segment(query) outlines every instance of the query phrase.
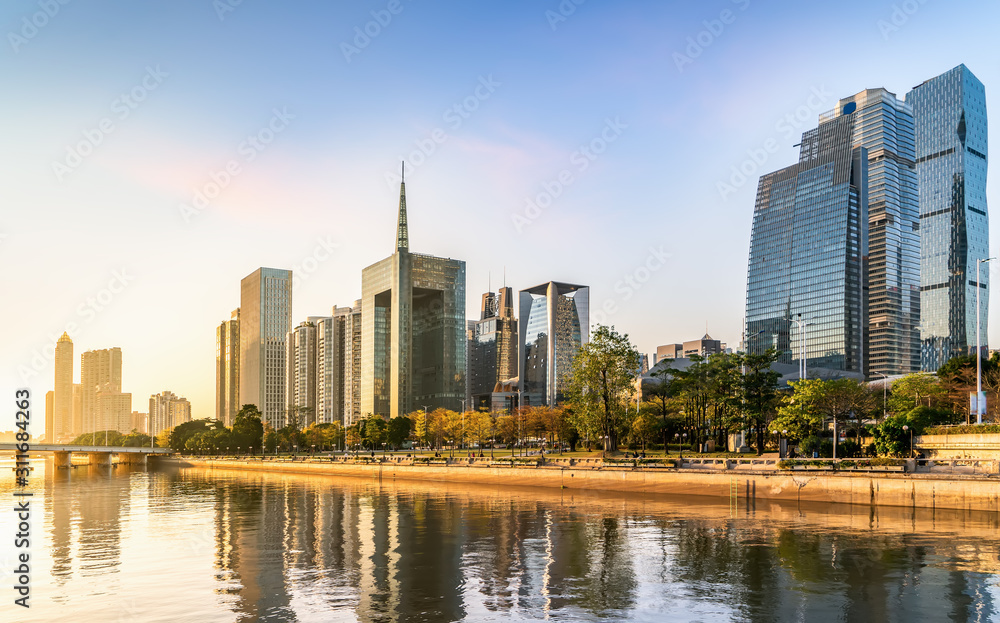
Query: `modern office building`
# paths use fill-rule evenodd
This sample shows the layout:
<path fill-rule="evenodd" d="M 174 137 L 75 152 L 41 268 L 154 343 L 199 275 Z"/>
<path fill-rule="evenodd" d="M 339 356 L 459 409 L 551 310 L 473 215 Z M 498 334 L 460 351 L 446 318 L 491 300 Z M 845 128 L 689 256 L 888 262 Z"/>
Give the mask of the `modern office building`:
<path fill-rule="evenodd" d="M 884 89 L 869 89 L 840 100 L 834 110 L 820 116 L 820 124 L 844 116 L 855 117 L 852 142 L 853 147 L 865 147 L 868 159 L 868 331 L 866 359 L 869 375 L 899 375 L 920 370 L 920 225 L 915 157 L 913 112 L 911 106 Z"/>
<path fill-rule="evenodd" d="M 216 419 L 224 423 L 226 427 L 231 427 L 240 408 L 239 399 L 239 368 L 240 336 L 239 323 L 240 309 L 238 308 L 232 312 L 230 320 L 223 321 L 217 329 L 216 388 Z"/>
<path fill-rule="evenodd" d="M 413 253 L 409 251 L 408 230 L 405 196 L 405 183 L 401 183 L 395 252 L 389 257 L 364 269 L 362 273 L 361 412 L 390 417 L 406 414 L 421 407 L 459 409 L 466 394 L 465 371 L 466 364 L 465 303 L 466 269 L 463 261 Z"/>
<path fill-rule="evenodd" d="M 300 429 L 317 422 L 318 408 L 317 391 L 319 378 L 318 359 L 318 326 L 323 320 L 333 320 L 325 317 L 310 317 L 286 335 L 286 422 L 295 421 Z"/>
<path fill-rule="evenodd" d="M 750 247 L 746 307 L 747 351 L 753 353 L 776 347 L 781 362 L 799 361 L 799 324 L 806 332 L 806 354 L 810 364 L 827 368 L 864 373 L 867 369 L 865 348 L 868 323 L 867 285 L 868 281 L 868 155 L 866 147 L 854 145 L 856 116 L 847 111 L 804 133 L 798 163 L 759 178 Z"/>
<path fill-rule="evenodd" d="M 558 282 L 549 282 L 519 292 L 519 386 L 523 406 L 556 405 L 562 400 L 572 368 L 572 361 L 578 349 L 589 341 L 589 287 Z"/>
<path fill-rule="evenodd" d="M 977 282 L 976 261 L 990 256 L 986 183 L 988 156 L 986 99 L 984 85 L 963 64 L 950 70 L 917 86 L 906 95 L 906 102 L 914 110 L 916 143 L 916 174 L 919 185 L 921 300 L 921 369 L 934 372 L 951 357 L 973 353 L 976 345 L 976 292 L 978 288 L 981 318 L 979 343 L 986 349 L 989 300 L 989 264 L 982 265 Z"/>
<path fill-rule="evenodd" d="M 285 395 L 286 353 L 286 337 L 292 326 L 292 271 L 262 267 L 241 280 L 239 372 L 239 408 L 246 404 L 253 404 L 261 411 L 263 420 L 276 430 L 285 426 L 286 399 Z"/>
<path fill-rule="evenodd" d="M 73 342 L 65 331 L 57 342 L 54 355 L 55 373 L 53 401 L 52 429 L 51 436 L 47 433 L 47 440 L 51 442 L 71 440 L 82 432 L 82 421 L 74 421 L 73 400 L 73 379 L 74 375 Z"/>
<path fill-rule="evenodd" d="M 82 433 L 114 429 L 120 424 L 117 410 L 123 403 L 124 399 L 111 397 L 121 393 L 122 383 L 122 353 L 120 348 L 116 347 L 110 349 L 87 351 L 81 355 L 82 415 Z M 131 399 L 130 394 L 128 399 L 129 407 L 126 413 L 131 412 Z M 98 397 L 100 393 L 103 397 L 99 403 Z"/>
<path fill-rule="evenodd" d="M 165 391 L 159 394 L 152 395 L 149 401 L 148 422 L 150 433 L 154 437 L 164 430 L 168 430 L 180 424 L 191 420 L 191 408 L 188 400 L 169 391 Z"/>
<path fill-rule="evenodd" d="M 498 293 L 491 292 L 483 294 L 479 321 L 469 321 L 468 334 L 468 356 L 467 377 L 469 388 L 468 408 L 475 410 L 493 410 L 494 394 L 505 381 L 509 382 L 517 376 L 517 352 L 518 336 L 517 321 L 514 315 L 512 288 L 503 286 Z"/>

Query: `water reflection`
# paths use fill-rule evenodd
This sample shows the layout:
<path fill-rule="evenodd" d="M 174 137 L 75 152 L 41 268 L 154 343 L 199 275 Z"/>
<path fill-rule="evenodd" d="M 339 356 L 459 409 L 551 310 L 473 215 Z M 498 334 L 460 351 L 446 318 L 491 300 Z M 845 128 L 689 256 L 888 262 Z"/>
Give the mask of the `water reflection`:
<path fill-rule="evenodd" d="M 988 621 L 997 616 L 998 517 L 990 513 L 761 503 L 755 509 L 731 511 L 726 500 L 441 485 L 216 470 L 116 468 L 47 469 L 38 491 L 45 509 L 34 525 L 44 527 L 35 592 L 37 606 L 26 620 L 215 621 L 413 620 L 418 621 L 566 619 L 570 620 L 787 621 Z"/>

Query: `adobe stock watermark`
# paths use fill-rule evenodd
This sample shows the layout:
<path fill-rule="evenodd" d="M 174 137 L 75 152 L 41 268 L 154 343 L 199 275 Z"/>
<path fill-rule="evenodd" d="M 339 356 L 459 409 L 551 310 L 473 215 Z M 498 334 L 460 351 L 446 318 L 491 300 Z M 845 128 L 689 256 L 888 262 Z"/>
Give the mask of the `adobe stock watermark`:
<path fill-rule="evenodd" d="M 370 45 L 392 21 L 394 16 L 400 14 L 405 8 L 400 0 L 389 0 L 384 9 L 369 11 L 373 19 L 367 22 L 362 26 L 354 26 L 355 35 L 351 42 L 341 41 L 340 48 L 346 61 L 350 63 L 353 56 L 358 55 Z"/>
<path fill-rule="evenodd" d="M 522 233 L 525 226 L 532 223 L 571 185 L 576 181 L 578 175 L 588 169 L 592 162 L 598 159 L 607 149 L 609 145 L 617 140 L 628 126 L 616 116 L 614 119 L 606 118 L 604 127 L 596 137 L 573 152 L 569 159 L 571 167 L 564 168 L 552 179 L 542 183 L 542 191 L 532 199 L 526 197 L 523 211 L 512 214 L 512 222 L 518 233 Z"/>
<path fill-rule="evenodd" d="M 587 0 L 562 0 L 559 4 L 556 11 L 550 10 L 546 10 L 545 17 L 552 31 L 557 30 L 557 24 L 568 21 L 566 20 L 575 13 L 578 6 L 584 4 Z"/>
<path fill-rule="evenodd" d="M 306 257 L 292 267 L 292 289 L 294 293 L 303 282 L 309 279 L 311 275 L 319 269 L 320 265 L 330 259 L 335 251 L 341 246 L 337 243 L 332 241 L 331 236 L 328 235 L 323 237 L 317 238 L 317 243 Z"/>
<path fill-rule="evenodd" d="M 732 166 L 728 180 L 719 179 L 715 185 L 723 200 L 743 186 L 757 174 L 772 155 L 779 150 L 779 139 L 772 135 L 763 141 L 761 145 L 747 150 L 747 158 L 737 165 Z M 778 118 L 774 125 L 775 131 L 786 140 L 795 138 L 796 132 L 806 125 L 812 125 L 812 121 L 833 97 L 832 93 L 822 87 L 811 87 L 811 91 L 804 104 Z"/>
<path fill-rule="evenodd" d="M 649 247 L 646 257 L 632 270 L 624 275 L 615 284 L 613 289 L 617 296 L 608 297 L 596 309 L 591 315 L 591 322 L 595 324 L 607 324 L 607 319 L 618 312 L 620 303 L 628 301 L 649 282 L 653 275 L 664 267 L 671 254 L 664 250 L 664 245 Z"/>
<path fill-rule="evenodd" d="M 251 163 L 274 141 L 278 134 L 286 130 L 295 116 L 287 111 L 287 106 L 281 109 L 273 108 L 271 119 L 256 132 L 246 137 L 237 147 L 238 158 L 231 158 L 221 169 L 208 172 L 209 180 L 194 191 L 189 202 L 178 204 L 179 213 L 186 223 L 190 223 L 192 218 L 198 215 L 211 204 L 234 179 L 242 174 L 244 164 Z"/>
<path fill-rule="evenodd" d="M 437 148 L 448 140 L 449 136 L 448 130 L 457 131 L 480 107 L 482 103 L 489 99 L 502 83 L 495 80 L 490 73 L 487 77 L 480 76 L 477 85 L 470 95 L 457 102 L 445 110 L 442 117 L 446 127 L 435 127 L 425 138 L 414 141 L 415 149 L 406 157 L 398 157 L 403 163 L 403 173 L 408 174 L 412 173 L 437 151 Z M 387 183 L 391 188 L 401 181 L 400 173 L 387 171 L 383 176 Z"/>
<path fill-rule="evenodd" d="M 910 18 L 919 11 L 922 5 L 926 4 L 928 0 L 905 0 L 902 2 L 894 3 L 888 21 L 882 19 L 878 20 L 877 25 L 882 36 L 885 41 L 889 41 L 890 35 L 900 30 L 902 26 L 909 22 Z"/>
<path fill-rule="evenodd" d="M 112 272 L 106 286 L 86 297 L 75 308 L 76 315 L 73 319 L 66 322 L 62 332 L 49 333 L 48 340 L 43 347 L 35 349 L 31 354 L 27 365 L 21 364 L 17 366 L 17 371 L 23 383 L 27 384 L 30 379 L 38 375 L 50 362 L 54 361 L 55 346 L 63 331 L 75 340 L 80 334 L 84 326 L 88 325 L 94 321 L 100 313 L 110 307 L 113 303 L 136 278 L 124 268 Z"/>
<path fill-rule="evenodd" d="M 62 6 L 69 4 L 72 0 L 39 0 L 37 4 L 40 10 L 28 16 L 24 16 L 21 21 L 21 27 L 18 32 L 8 31 L 8 40 L 15 54 L 19 53 L 21 48 L 38 35 L 41 29 L 48 25 L 52 19 L 60 12 Z"/>
<path fill-rule="evenodd" d="M 225 20 L 226 15 L 233 12 L 242 4 L 243 0 L 213 0 L 212 5 L 221 23 Z"/>
<path fill-rule="evenodd" d="M 138 83 L 126 92 L 121 94 L 111 102 L 110 107 L 113 117 L 105 117 L 99 120 L 95 127 L 84 129 L 81 133 L 83 138 L 73 145 L 67 145 L 65 158 L 61 161 L 52 161 L 52 169 L 58 181 L 63 182 L 65 177 L 81 166 L 85 158 L 93 154 L 97 147 L 103 143 L 106 137 L 116 130 L 116 118 L 119 123 L 125 121 L 140 104 L 146 100 L 151 92 L 156 90 L 169 75 L 158 66 L 154 68 L 147 65 L 145 74 Z"/>
<path fill-rule="evenodd" d="M 702 21 L 704 28 L 692 36 L 686 38 L 687 45 L 682 52 L 674 52 L 672 56 L 677 70 L 682 74 L 686 65 L 693 64 L 695 60 L 722 35 L 727 27 L 736 21 L 739 13 L 729 9 L 723 9 L 716 18 Z M 750 0 L 731 0 L 732 4 L 737 5 L 739 12 L 745 11 L 750 6 Z"/>

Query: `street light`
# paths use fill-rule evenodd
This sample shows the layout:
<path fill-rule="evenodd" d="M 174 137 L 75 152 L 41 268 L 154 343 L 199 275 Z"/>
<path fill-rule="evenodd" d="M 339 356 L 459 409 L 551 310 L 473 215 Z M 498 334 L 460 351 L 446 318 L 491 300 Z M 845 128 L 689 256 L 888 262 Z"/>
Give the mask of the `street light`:
<path fill-rule="evenodd" d="M 466 399 L 461 399 L 462 407 L 462 444 L 463 450 L 465 447 L 465 425 Z"/>
<path fill-rule="evenodd" d="M 913 435 L 912 430 L 909 426 L 904 424 L 902 428 L 904 432 L 909 431 L 910 435 L 910 447 L 909 458 L 913 458 Z"/>
<path fill-rule="evenodd" d="M 425 443 L 428 443 L 427 418 L 427 405 L 423 405 L 424 417 L 424 429 Z"/>
<path fill-rule="evenodd" d="M 997 258 L 976 259 L 976 306 L 977 310 L 976 319 L 976 340 L 977 348 L 976 352 L 977 370 L 977 391 L 976 400 L 977 424 L 982 424 L 983 408 L 981 374 L 981 361 L 982 357 L 980 319 L 980 292 L 981 288 L 980 273 L 980 264 L 991 261 Z"/>
<path fill-rule="evenodd" d="M 801 314 L 798 314 L 798 320 L 790 316 L 789 320 L 797 324 L 799 331 L 799 380 L 805 380 L 807 377 L 806 331 L 806 327 L 811 326 L 813 323 L 803 320 Z"/>

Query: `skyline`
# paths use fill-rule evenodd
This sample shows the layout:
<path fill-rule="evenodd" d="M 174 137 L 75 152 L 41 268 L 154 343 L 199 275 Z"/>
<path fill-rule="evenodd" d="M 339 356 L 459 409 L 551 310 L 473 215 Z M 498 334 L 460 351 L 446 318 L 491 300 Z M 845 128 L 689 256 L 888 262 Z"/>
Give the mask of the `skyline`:
<path fill-rule="evenodd" d="M 11 304 L 0 313 L 6 357 L 1 381 L 8 391 L 26 384 L 42 396 L 53 385 L 51 356 L 26 383 L 17 368 L 27 367 L 75 321 L 74 351 L 123 348 L 123 389 L 141 400 L 167 389 L 190 399 L 194 419 L 214 415 L 215 328 L 239 305 L 239 280 L 261 266 L 294 270 L 292 325 L 361 298 L 361 269 L 391 253 L 400 158 L 407 160 L 409 231 L 413 251 L 462 260 L 467 263 L 467 318 L 477 318 L 480 294 L 504 284 L 518 290 L 555 279 L 591 287 L 591 320 L 608 301 L 619 309 L 602 320 L 629 334 L 642 352 L 707 333 L 738 346 L 746 293 L 746 266 L 757 177 L 796 162 L 798 136 L 841 99 L 867 88 L 884 87 L 901 98 L 914 86 L 963 62 L 986 84 L 988 111 L 998 118 L 994 90 L 1000 78 L 988 37 L 1000 8 L 982 3 L 922 4 L 891 30 L 894 3 L 846 3 L 836 12 L 810 7 L 733 2 L 697 7 L 633 3 L 609 8 L 587 2 L 561 16 L 558 3 L 437 8 L 406 2 L 357 54 L 341 49 L 392 3 L 345 7 L 239 5 L 219 16 L 210 2 L 158 7 L 62 5 L 37 34 L 0 52 L 0 65 L 19 88 L 0 106 L 10 138 L 0 149 L 9 180 L 1 190 L 0 257 L 9 265 Z M 21 32 L 22 19 L 41 10 L 36 2 L 14 2 L 0 9 L 4 32 Z M 228 182 L 216 198 L 185 220 L 181 209 L 214 179 Z M 69 172 L 66 147 L 99 135 L 100 143 Z M 999 201 L 994 174 L 987 184 L 988 202 Z M 752 171 L 741 183 L 731 170 L 748 164 Z M 526 199 L 550 204 L 533 217 Z M 1000 341 L 995 305 L 990 344 Z M 580 147 L 594 142 L 591 161 Z"/>

